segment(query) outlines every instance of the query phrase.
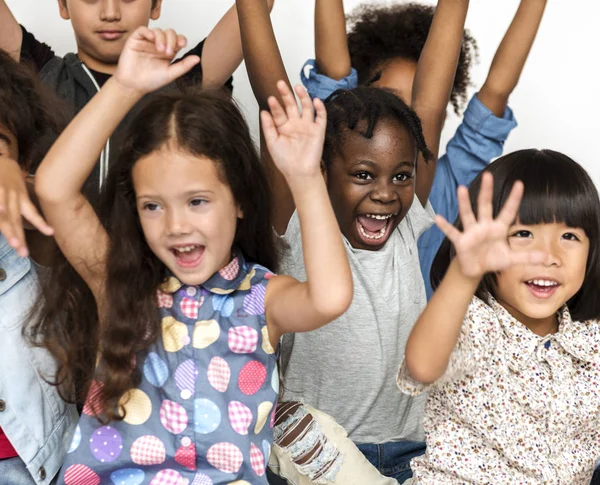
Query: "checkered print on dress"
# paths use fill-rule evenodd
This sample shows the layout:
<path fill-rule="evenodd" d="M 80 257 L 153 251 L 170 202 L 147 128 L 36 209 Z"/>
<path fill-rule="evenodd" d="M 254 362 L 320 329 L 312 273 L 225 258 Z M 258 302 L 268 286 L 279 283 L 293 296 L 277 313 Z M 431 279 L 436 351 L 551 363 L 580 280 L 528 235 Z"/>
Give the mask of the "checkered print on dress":
<path fill-rule="evenodd" d="M 220 357 L 213 357 L 209 366 L 207 373 L 208 380 L 215 389 L 221 392 L 225 392 L 229 384 L 231 376 L 231 371 L 226 361 Z"/>
<path fill-rule="evenodd" d="M 258 332 L 253 328 L 246 326 L 241 326 L 239 327 L 234 327 L 229 329 L 228 340 L 230 350 L 235 353 L 240 354 L 245 354 L 255 352 L 258 344 Z"/>
<path fill-rule="evenodd" d="M 250 409 L 241 403 L 237 401 L 232 401 L 228 407 L 228 413 L 229 417 L 232 427 L 238 434 L 243 435 L 248 435 L 248 428 L 252 421 L 253 417 Z"/>
<path fill-rule="evenodd" d="M 180 485 L 182 481 L 182 477 L 179 472 L 172 469 L 166 469 L 159 472 L 154 478 L 151 483 L 154 485 Z"/>
<path fill-rule="evenodd" d="M 185 297 L 181 301 L 180 305 L 182 313 L 188 318 L 192 319 L 196 319 L 198 316 L 199 302 L 189 298 Z"/>
<path fill-rule="evenodd" d="M 228 443 L 221 443 L 212 446 L 207 452 L 207 459 L 210 464 L 219 470 L 225 473 L 237 473 L 239 470 L 243 462 L 243 456 L 240 450 L 235 445 Z"/>
<path fill-rule="evenodd" d="M 177 403 L 169 400 L 164 400 L 160 409 L 160 419 L 167 430 L 175 434 L 178 434 L 186 428 L 188 423 L 188 417 L 184 408 Z"/>
<path fill-rule="evenodd" d="M 163 443 L 157 438 L 153 436 L 148 435 L 138 438 L 131 449 L 131 457 L 133 462 L 138 465 L 155 465 L 163 463 L 165 459 L 165 448 Z M 139 442 L 140 446 L 134 446 Z"/>
<path fill-rule="evenodd" d="M 257 475 L 260 476 L 264 475 L 265 471 L 265 466 L 264 459 L 262 453 L 259 448 L 252 443 L 250 451 L 250 456 L 251 464 L 252 468 Z"/>
<path fill-rule="evenodd" d="M 158 289 L 157 293 L 158 307 L 161 308 L 171 308 L 173 304 L 173 296 L 164 292 Z"/>

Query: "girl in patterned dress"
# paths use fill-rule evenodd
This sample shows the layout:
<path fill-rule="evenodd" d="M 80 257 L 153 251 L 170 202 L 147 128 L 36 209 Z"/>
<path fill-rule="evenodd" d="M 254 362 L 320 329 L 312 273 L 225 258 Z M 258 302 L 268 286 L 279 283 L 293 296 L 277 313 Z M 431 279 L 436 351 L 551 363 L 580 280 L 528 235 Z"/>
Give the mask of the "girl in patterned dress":
<path fill-rule="evenodd" d="M 440 285 L 416 324 L 407 343 L 405 359 L 399 371 L 398 385 L 404 392 L 414 394 L 429 391 L 424 422 L 427 438 L 427 454 L 411 461 L 415 484 L 532 484 L 589 485 L 600 451 L 600 304 L 597 294 L 600 283 L 600 203 L 596 188 L 583 168 L 565 155 L 547 150 L 523 150 L 506 156 L 491 164 L 469 189 L 459 188 L 460 219 L 455 228 L 438 215 L 436 222 L 447 237 L 432 270 L 432 283 Z"/>
<path fill-rule="evenodd" d="M 268 182 L 241 114 L 229 98 L 216 93 L 186 94 L 164 93 L 150 96 L 128 128 L 118 163 L 110 171 L 102 222 L 80 191 L 107 139 L 134 104 L 146 94 L 172 82 L 200 61 L 192 55 L 173 65 L 171 61 L 187 41 L 171 30 L 139 28 L 128 40 L 116 72 L 62 134 L 39 168 L 35 187 L 61 249 L 90 288 L 97 304 L 97 327 L 81 322 L 88 333 L 89 351 L 98 353 L 98 365 L 59 482 L 69 485 L 205 485 L 266 483 L 265 465 L 271 450 L 274 409 L 279 387 L 276 361 L 278 341 L 283 333 L 308 331 L 326 324 L 344 312 L 352 299 L 352 280 L 341 237 L 319 168 L 326 118 L 324 107 L 299 89 L 303 110 L 301 114 L 286 86 L 281 87 L 286 106 L 273 102 L 271 112 L 262 114 L 266 140 L 276 165 L 290 183 L 301 217 L 308 277 L 307 283 L 274 274 L 265 267 L 277 269 L 276 239 L 271 227 Z M 77 341 L 66 332 L 67 343 Z"/>

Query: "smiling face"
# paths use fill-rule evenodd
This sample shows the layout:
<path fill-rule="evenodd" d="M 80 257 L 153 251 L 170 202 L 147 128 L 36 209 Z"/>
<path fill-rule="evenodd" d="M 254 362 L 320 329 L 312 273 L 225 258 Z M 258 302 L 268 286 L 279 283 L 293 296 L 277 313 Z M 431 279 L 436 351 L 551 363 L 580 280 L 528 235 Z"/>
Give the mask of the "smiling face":
<path fill-rule="evenodd" d="M 159 19 L 162 0 L 157 0 L 153 6 L 152 0 L 58 0 L 61 18 L 71 20 L 77 43 L 79 56 L 82 62 L 92 69 L 109 74 L 113 73 L 128 36 L 140 26 L 147 26 L 150 20 Z"/>
<path fill-rule="evenodd" d="M 136 196 L 139 218 L 146 241 L 152 251 L 182 283 L 190 285 L 202 284 L 232 260 L 231 250 L 236 232 L 238 218 L 242 218 L 242 212 L 238 207 L 229 186 L 223 182 L 217 163 L 205 157 L 198 157 L 182 152 L 168 145 L 138 160 L 131 171 Z"/>
<path fill-rule="evenodd" d="M 556 312 L 579 291 L 583 284 L 585 278 L 590 242 L 584 230 L 580 228 L 572 228 L 563 223 L 554 223 L 527 225 L 517 224 L 511 227 L 509 241 L 511 248 L 517 250 L 542 251 L 549 255 L 546 265 L 518 265 L 504 271 L 497 275 L 497 285 L 494 292 L 497 300 L 518 320 L 535 332 L 537 328 L 543 335 L 555 328 L 557 323 Z"/>
<path fill-rule="evenodd" d="M 357 249 L 374 250 L 381 249 L 409 210 L 414 198 L 414 191 L 416 160 L 416 146 L 408 130 L 398 123 L 387 120 L 379 120 L 372 138 L 365 138 L 360 133 L 360 125 L 354 130 L 345 130 L 337 153 L 333 154 L 327 173 L 327 183 L 331 202 L 341 230 L 352 246 Z"/>

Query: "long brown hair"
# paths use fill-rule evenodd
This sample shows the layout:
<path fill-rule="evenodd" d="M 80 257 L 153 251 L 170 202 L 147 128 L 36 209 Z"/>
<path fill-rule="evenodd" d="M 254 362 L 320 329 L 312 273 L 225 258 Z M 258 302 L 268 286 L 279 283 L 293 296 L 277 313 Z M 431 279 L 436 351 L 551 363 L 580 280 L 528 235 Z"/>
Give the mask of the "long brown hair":
<path fill-rule="evenodd" d="M 279 253 L 270 217 L 270 191 L 266 175 L 244 119 L 238 108 L 228 96 L 215 92 L 171 92 L 152 95 L 140 105 L 126 130 L 117 163 L 110 170 L 99 213 L 107 228 L 110 242 L 107 265 L 105 322 L 99 327 L 97 314 L 86 322 L 63 319 L 63 332 L 70 334 L 59 357 L 62 374 L 71 380 L 85 372 L 77 360 L 83 351 L 87 354 L 85 365 L 89 366 L 96 355 L 100 356 L 97 379 L 102 383 L 97 410 L 102 410 L 101 419 L 107 421 L 123 418 L 119 401 L 126 392 L 138 384 L 141 377 L 133 364 L 137 353 L 146 349 L 157 339 L 159 327 L 156 299 L 157 290 L 165 276 L 165 266 L 146 244 L 138 216 L 131 171 L 139 159 L 161 148 L 170 142 L 191 155 L 206 157 L 218 163 L 221 175 L 232 191 L 234 197 L 245 216 L 239 220 L 234 243 L 246 259 L 277 271 Z M 88 384 L 91 377 L 88 373 L 84 378 Z"/>

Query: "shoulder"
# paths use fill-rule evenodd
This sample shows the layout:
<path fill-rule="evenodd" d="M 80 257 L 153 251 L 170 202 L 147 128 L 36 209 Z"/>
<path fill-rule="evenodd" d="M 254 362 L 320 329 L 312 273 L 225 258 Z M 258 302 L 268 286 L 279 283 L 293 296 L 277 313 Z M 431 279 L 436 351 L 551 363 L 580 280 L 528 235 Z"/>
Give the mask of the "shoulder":
<path fill-rule="evenodd" d="M 407 214 L 398 227 L 401 233 L 407 232 L 409 234 L 416 240 L 428 229 L 433 225 L 434 221 L 435 213 L 429 201 L 424 207 L 416 195 L 415 195 L 411 206 Z"/>

